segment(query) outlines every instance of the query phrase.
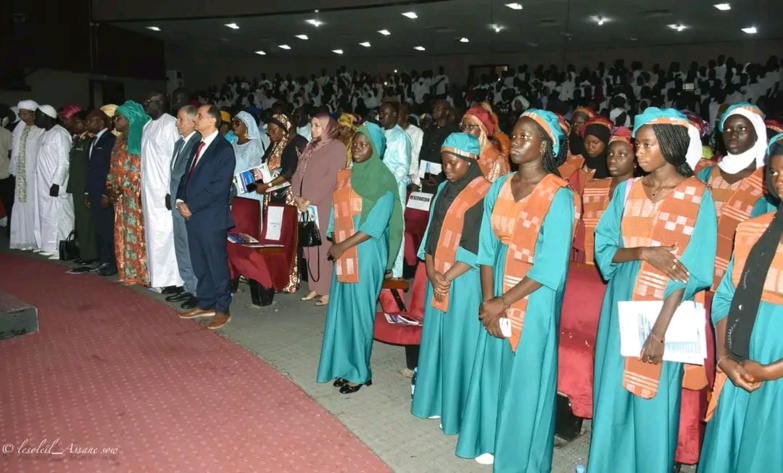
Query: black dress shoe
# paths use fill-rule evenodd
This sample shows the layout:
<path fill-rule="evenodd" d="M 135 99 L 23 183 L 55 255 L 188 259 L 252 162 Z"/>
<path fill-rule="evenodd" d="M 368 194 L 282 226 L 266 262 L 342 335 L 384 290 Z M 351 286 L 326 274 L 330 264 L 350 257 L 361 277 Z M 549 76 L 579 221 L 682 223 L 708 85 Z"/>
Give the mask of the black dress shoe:
<path fill-rule="evenodd" d="M 165 298 L 166 301 L 171 302 L 181 302 L 189 300 L 192 296 L 193 295 L 187 292 L 181 292 L 181 293 L 170 295 Z"/>
<path fill-rule="evenodd" d="M 354 393 L 360 390 L 362 386 L 368 386 L 368 387 L 372 385 L 372 380 L 369 380 L 365 383 L 352 386 L 348 384 L 344 384 L 340 389 L 339 392 L 342 394 L 349 394 Z"/>
<path fill-rule="evenodd" d="M 345 385 L 348 381 L 345 379 L 341 378 L 337 378 L 333 383 L 333 386 L 336 387 L 340 388 Z"/>
<path fill-rule="evenodd" d="M 160 292 L 164 295 L 169 295 L 178 294 L 184 291 L 184 287 L 170 286 L 165 288 Z"/>
<path fill-rule="evenodd" d="M 109 277 L 117 275 L 118 273 L 117 269 L 111 268 L 106 267 L 99 270 L 98 273 L 101 276 L 105 277 Z"/>
<path fill-rule="evenodd" d="M 188 300 L 182 303 L 180 307 L 187 310 L 192 309 L 196 307 L 198 302 L 198 298 L 191 296 Z"/>

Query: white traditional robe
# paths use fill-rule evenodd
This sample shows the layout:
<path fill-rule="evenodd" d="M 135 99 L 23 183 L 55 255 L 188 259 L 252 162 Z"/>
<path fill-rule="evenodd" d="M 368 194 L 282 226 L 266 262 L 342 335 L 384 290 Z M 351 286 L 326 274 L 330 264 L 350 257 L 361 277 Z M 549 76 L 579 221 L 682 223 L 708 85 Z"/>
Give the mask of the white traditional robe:
<path fill-rule="evenodd" d="M 142 202 L 147 254 L 147 261 L 151 286 L 159 288 L 171 286 L 182 286 L 183 282 L 179 275 L 175 251 L 173 233 L 173 223 L 171 212 L 166 207 L 166 196 L 170 191 L 171 164 L 175 143 L 180 137 L 176 127 L 176 119 L 168 114 L 164 114 L 156 120 L 149 121 L 144 127 L 142 136 L 141 153 Z"/>
<path fill-rule="evenodd" d="M 387 141 L 387 146 L 383 158 L 383 162 L 389 169 L 395 177 L 397 181 L 400 201 L 404 210 L 407 199 L 407 188 L 411 181 L 409 173 L 411 165 L 412 143 L 410 137 L 398 124 L 392 128 L 384 131 Z M 399 251 L 395 258 L 395 262 L 392 271 L 393 277 L 398 278 L 402 277 L 403 269 L 404 247 L 404 233 Z"/>
<path fill-rule="evenodd" d="M 45 132 L 42 139 L 36 166 L 36 193 L 38 197 L 40 240 L 39 248 L 45 253 L 57 254 L 60 240 L 65 240 L 74 229 L 74 211 L 72 195 L 66 192 L 69 175 L 69 154 L 72 144 L 71 134 L 61 126 L 56 125 L 51 129 Z M 59 197 L 50 197 L 50 188 L 55 184 L 59 186 Z"/>
<path fill-rule="evenodd" d="M 16 176 L 15 197 L 12 211 L 10 241 L 10 248 L 30 250 L 39 248 L 38 243 L 41 235 L 36 235 L 35 229 L 38 218 L 38 205 L 35 174 L 37 158 L 44 130 L 33 126 L 27 126 L 23 121 L 19 121 L 13 132 L 13 138 L 12 157 L 10 165 L 10 173 Z"/>

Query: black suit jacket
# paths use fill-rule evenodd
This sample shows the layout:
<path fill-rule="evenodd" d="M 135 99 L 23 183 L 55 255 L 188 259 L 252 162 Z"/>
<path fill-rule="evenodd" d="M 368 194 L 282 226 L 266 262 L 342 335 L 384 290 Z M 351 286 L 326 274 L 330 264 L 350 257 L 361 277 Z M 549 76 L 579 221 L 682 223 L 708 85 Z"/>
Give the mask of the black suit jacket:
<path fill-rule="evenodd" d="M 85 191 L 93 198 L 97 198 L 106 191 L 106 183 L 110 168 L 112 151 L 116 142 L 116 137 L 110 130 L 106 130 L 97 141 L 93 147 L 92 154 L 89 158 L 87 181 Z M 88 153 L 90 144 L 87 147 Z"/>
<path fill-rule="evenodd" d="M 230 193 L 235 165 L 235 155 L 233 146 L 219 133 L 208 147 L 204 149 L 200 159 L 191 175 L 190 171 L 198 146 L 194 146 L 192 151 L 188 157 L 188 162 L 178 188 L 177 199 L 186 202 L 192 215 L 188 222 L 188 227 L 197 231 L 207 231 L 222 230 L 233 227 L 234 223 L 230 210 Z"/>

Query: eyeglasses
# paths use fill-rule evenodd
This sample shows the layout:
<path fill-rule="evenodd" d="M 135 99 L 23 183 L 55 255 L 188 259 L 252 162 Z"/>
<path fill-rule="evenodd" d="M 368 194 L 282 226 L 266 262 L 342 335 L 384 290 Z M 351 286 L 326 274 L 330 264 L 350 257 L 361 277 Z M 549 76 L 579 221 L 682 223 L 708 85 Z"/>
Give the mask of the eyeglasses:
<path fill-rule="evenodd" d="M 464 132 L 465 131 L 472 131 L 480 127 L 479 125 L 473 124 L 460 124 L 459 129 Z"/>

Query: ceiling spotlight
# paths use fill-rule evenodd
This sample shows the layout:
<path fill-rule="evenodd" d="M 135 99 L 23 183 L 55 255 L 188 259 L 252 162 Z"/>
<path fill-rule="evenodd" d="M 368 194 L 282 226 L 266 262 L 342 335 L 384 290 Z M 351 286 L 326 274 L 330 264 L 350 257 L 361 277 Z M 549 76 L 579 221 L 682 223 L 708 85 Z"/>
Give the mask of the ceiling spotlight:
<path fill-rule="evenodd" d="M 470 40 L 466 37 L 463 37 L 458 40 L 462 43 L 468 43 L 469 41 Z"/>
<path fill-rule="evenodd" d="M 336 50 L 332 50 L 332 52 L 337 53 L 335 54 L 341 55 L 343 54 L 343 50 L 341 49 L 334 49 Z"/>
<path fill-rule="evenodd" d="M 363 43 L 358 43 L 362 46 L 367 48 L 371 47 L 371 43 L 369 42 L 361 42 Z"/>
<path fill-rule="evenodd" d="M 411 19 L 415 19 L 419 17 L 417 15 L 416 13 L 411 11 L 412 12 L 406 12 L 401 14 L 406 17 Z"/>
<path fill-rule="evenodd" d="M 378 30 L 379 33 L 385 36 L 389 36 L 391 34 L 389 30 L 384 29 L 382 30 Z"/>
<path fill-rule="evenodd" d="M 267 54 L 264 52 L 266 51 L 260 50 L 259 51 L 255 51 L 255 54 L 262 55 L 262 56 Z"/>
<path fill-rule="evenodd" d="M 309 19 L 305 21 L 308 23 L 316 27 L 318 27 L 322 25 L 324 23 L 316 19 Z"/>
<path fill-rule="evenodd" d="M 686 26 L 681 24 L 671 24 L 667 26 L 669 27 L 668 28 L 681 32 L 689 27 Z"/>
<path fill-rule="evenodd" d="M 600 27 L 601 26 L 606 22 L 606 19 L 602 17 L 599 16 L 597 19 L 597 23 Z"/>
<path fill-rule="evenodd" d="M 539 43 L 535 42 L 528 42 L 527 44 L 532 47 L 538 47 L 539 45 Z"/>
<path fill-rule="evenodd" d="M 397 71 L 399 70 L 395 69 L 394 72 L 396 74 L 399 72 Z"/>
<path fill-rule="evenodd" d="M 295 37 L 302 40 L 307 40 L 309 39 L 307 35 L 303 34 L 299 34 L 301 35 L 296 35 Z"/>
<path fill-rule="evenodd" d="M 236 23 L 228 23 L 230 24 L 225 24 L 226 27 L 236 30 L 240 28 Z"/>
<path fill-rule="evenodd" d="M 421 51 L 425 51 L 425 48 L 422 46 L 417 46 L 413 48 L 416 50 Z"/>
<path fill-rule="evenodd" d="M 146 27 L 146 28 L 153 31 L 159 32 L 162 30 L 159 27 L 155 26 L 150 26 Z"/>
<path fill-rule="evenodd" d="M 507 3 L 509 4 L 505 4 L 505 6 L 513 10 L 522 10 L 523 8 L 522 4 L 520 3 Z"/>
<path fill-rule="evenodd" d="M 279 45 L 279 48 L 286 50 L 290 50 L 292 48 L 288 45 L 286 44 L 283 44 Z"/>
<path fill-rule="evenodd" d="M 636 41 L 639 39 L 635 37 L 629 37 L 628 40 L 631 41 Z"/>
<path fill-rule="evenodd" d="M 742 31 L 747 34 L 756 34 L 758 31 L 756 27 L 754 26 L 750 26 L 752 27 L 742 28 Z"/>
<path fill-rule="evenodd" d="M 496 24 L 491 24 L 490 27 L 497 33 L 499 33 L 503 28 L 503 26 Z"/>
<path fill-rule="evenodd" d="M 731 10 L 731 5 L 728 3 L 720 3 L 718 4 L 714 4 L 714 7 L 719 10 L 722 11 L 726 11 Z"/>

